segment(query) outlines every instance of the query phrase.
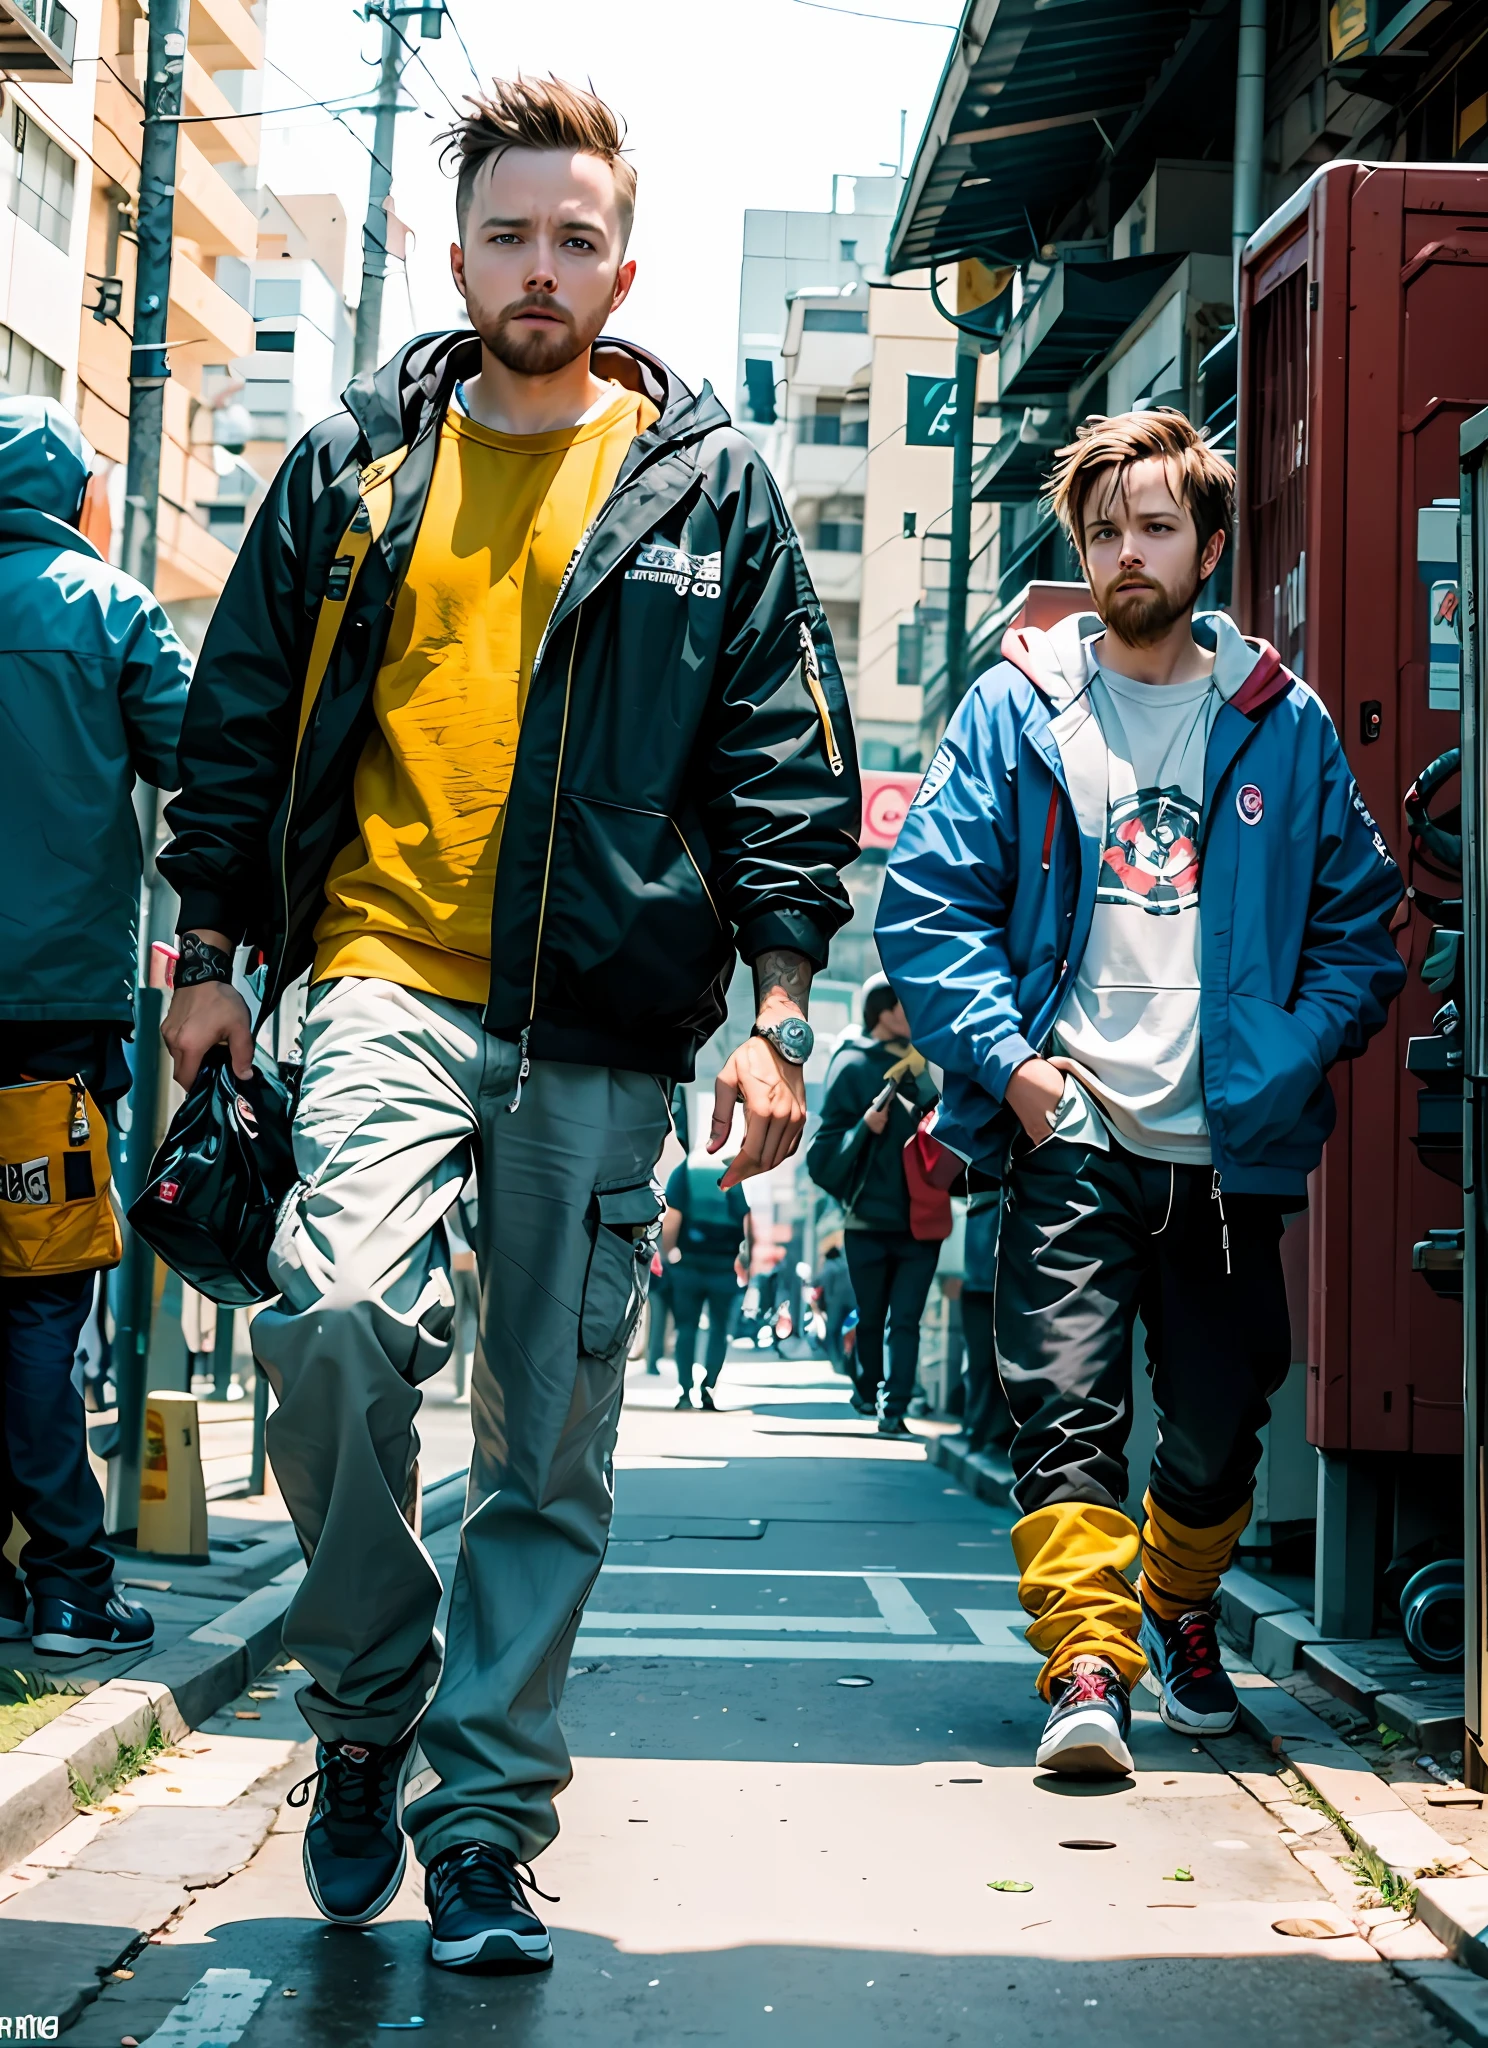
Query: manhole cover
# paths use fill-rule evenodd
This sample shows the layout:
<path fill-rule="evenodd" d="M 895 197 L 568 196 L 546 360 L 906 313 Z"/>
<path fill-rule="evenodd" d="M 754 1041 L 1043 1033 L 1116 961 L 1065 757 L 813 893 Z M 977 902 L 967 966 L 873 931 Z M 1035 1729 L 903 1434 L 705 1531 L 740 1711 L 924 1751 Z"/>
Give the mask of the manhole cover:
<path fill-rule="evenodd" d="M 838 1678 L 835 1682 L 838 1686 L 854 1688 L 866 1687 L 872 1685 L 873 1681 L 870 1677 L 863 1675 L 848 1675 Z"/>

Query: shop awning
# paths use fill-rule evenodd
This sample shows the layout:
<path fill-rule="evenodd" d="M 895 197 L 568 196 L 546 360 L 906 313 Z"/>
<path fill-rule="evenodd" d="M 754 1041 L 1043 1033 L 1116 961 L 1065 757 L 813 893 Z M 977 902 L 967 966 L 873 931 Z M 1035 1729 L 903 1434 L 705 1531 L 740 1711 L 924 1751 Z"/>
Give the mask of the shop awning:
<path fill-rule="evenodd" d="M 888 268 L 896 272 L 973 255 L 993 264 L 1021 263 L 1036 255 L 1109 155 L 1119 163 L 1128 147 L 1135 149 L 1159 115 L 1163 155 L 1205 155 L 1228 135 L 1234 81 L 1222 85 L 1226 63 L 1233 72 L 1234 10 L 1227 0 L 969 0 L 915 159 L 890 239 Z"/>
<path fill-rule="evenodd" d="M 1033 300 L 1023 307 L 1000 343 L 1000 399 L 1028 402 L 1038 397 L 1064 393 L 1102 358 L 1150 302 L 1157 290 L 1185 259 L 1180 253 L 1093 263 L 1060 262 Z"/>

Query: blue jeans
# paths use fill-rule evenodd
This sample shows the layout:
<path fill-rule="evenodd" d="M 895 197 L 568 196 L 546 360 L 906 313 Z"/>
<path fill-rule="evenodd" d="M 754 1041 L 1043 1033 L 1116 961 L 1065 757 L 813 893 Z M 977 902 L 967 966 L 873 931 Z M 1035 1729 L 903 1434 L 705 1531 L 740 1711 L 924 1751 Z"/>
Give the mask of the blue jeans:
<path fill-rule="evenodd" d="M 21 1521 L 29 1538 L 19 1557 L 32 1598 L 51 1594 L 100 1610 L 112 1592 L 114 1559 L 104 1546 L 103 1500 L 87 1458 L 85 1408 L 71 1381 L 74 1354 L 93 1296 L 95 1274 L 91 1272 L 45 1278 L 0 1278 L 0 1524 L 8 1531 L 12 1513 Z M 0 1590 L 13 1579 L 9 1565 L 0 1565 Z"/>

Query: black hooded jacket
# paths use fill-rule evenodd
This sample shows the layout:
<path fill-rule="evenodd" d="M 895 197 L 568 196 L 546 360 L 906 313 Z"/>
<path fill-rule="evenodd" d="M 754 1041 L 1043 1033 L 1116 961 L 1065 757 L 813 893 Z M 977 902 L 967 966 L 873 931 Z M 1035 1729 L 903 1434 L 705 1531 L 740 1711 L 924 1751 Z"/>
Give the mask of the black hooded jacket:
<path fill-rule="evenodd" d="M 695 396 L 653 356 L 606 337 L 595 347 L 594 371 L 646 392 L 662 415 L 630 448 L 611 494 L 574 555 L 533 668 L 506 811 L 494 898 L 487 1028 L 541 1058 L 692 1076 L 696 1049 L 722 1022 L 733 959 L 791 947 L 820 966 L 850 907 L 838 873 L 856 854 L 861 802 L 849 715 L 832 643 L 793 528 L 766 466 L 707 387 Z M 310 964 L 331 861 L 358 836 L 352 791 L 395 597 L 411 557 L 454 384 L 479 370 L 479 342 L 467 331 L 423 337 L 345 394 L 345 410 L 311 431 L 289 455 L 247 537 L 212 619 L 191 689 L 180 750 L 181 790 L 166 811 L 174 836 L 158 865 L 182 899 L 181 929 L 213 928 L 262 949 L 267 1010 Z M 362 567 L 302 738 L 295 739 L 312 639 L 340 542 L 357 510 L 359 470 L 406 447 L 391 480 L 392 508 Z"/>

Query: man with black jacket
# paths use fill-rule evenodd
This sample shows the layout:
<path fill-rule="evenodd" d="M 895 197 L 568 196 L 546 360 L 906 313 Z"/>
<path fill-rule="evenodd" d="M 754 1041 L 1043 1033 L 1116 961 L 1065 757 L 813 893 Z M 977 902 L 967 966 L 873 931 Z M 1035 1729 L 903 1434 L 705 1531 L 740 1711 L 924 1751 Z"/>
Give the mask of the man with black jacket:
<path fill-rule="evenodd" d="M 844 1209 L 844 1249 L 859 1314 L 856 1336 L 853 1405 L 861 1414 L 877 1413 L 879 1434 L 908 1437 L 904 1418 L 916 1384 L 921 1320 L 938 1261 L 941 1244 L 913 1237 L 903 1149 L 938 1098 L 922 1057 L 909 1043 L 909 1022 L 891 984 L 880 974 L 863 988 L 863 1036 L 848 1036 L 838 1044 L 829 1067 L 820 1126 L 807 1158 L 808 1172 Z"/>
<path fill-rule="evenodd" d="M 650 355 L 599 336 L 634 276 L 624 254 L 635 185 L 613 114 L 591 94 L 549 79 L 500 82 L 452 132 L 460 235 L 451 263 L 475 330 L 416 340 L 290 454 L 214 615 L 190 701 L 165 871 L 182 896 L 183 957 L 166 1035 L 183 1083 L 216 1043 L 246 1069 L 250 1018 L 225 980 L 239 938 L 264 952 L 267 1008 L 308 968 L 312 982 L 295 1144 L 302 1185 L 283 1216 L 272 1266 L 281 1296 L 255 1320 L 255 1348 L 278 1393 L 269 1450 L 309 1560 L 284 1636 L 314 1681 L 299 1697 L 319 1740 L 305 1870 L 326 1917 L 360 1926 L 387 1906 L 403 1871 L 400 1805 L 427 1878 L 435 1961 L 451 1967 L 543 1969 L 553 1951 L 517 1871 L 557 1833 L 553 1801 L 571 1774 L 556 1710 L 579 1617 L 604 1555 L 624 1355 L 642 1301 L 662 1203 L 653 1178 L 672 1091 L 718 1024 L 735 953 L 754 966 L 758 1025 L 719 1076 L 710 1150 L 721 1149 L 741 1101 L 746 1129 L 727 1186 L 790 1155 L 803 1128 L 808 984 L 849 909 L 837 872 L 854 854 L 859 798 L 844 694 L 823 616 L 773 480 L 707 388 L 696 396 Z M 420 1385 L 448 1356 L 453 1311 L 444 1218 L 477 1165 L 483 1344 L 471 1394 L 476 1448 L 443 1649 L 435 1630 L 440 1581 L 406 1520 Z"/>

